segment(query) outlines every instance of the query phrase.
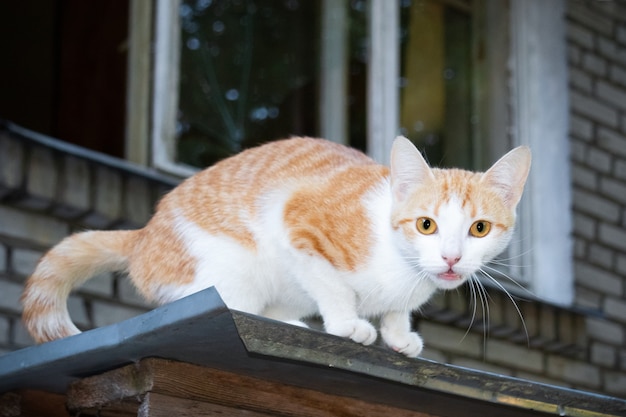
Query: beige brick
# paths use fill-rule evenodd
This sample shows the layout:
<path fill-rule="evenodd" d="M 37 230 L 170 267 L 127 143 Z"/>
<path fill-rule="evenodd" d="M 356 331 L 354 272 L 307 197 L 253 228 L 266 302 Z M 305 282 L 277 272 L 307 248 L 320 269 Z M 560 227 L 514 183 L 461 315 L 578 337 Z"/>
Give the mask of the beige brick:
<path fill-rule="evenodd" d="M 591 262 L 601 267 L 608 269 L 612 269 L 614 256 L 615 255 L 614 251 L 606 248 L 600 245 L 592 244 L 589 247 L 589 258 Z"/>
<path fill-rule="evenodd" d="M 122 178 L 121 174 L 114 170 L 104 167 L 98 166 L 94 168 L 94 190 L 95 194 L 94 203 L 94 213 L 85 218 L 85 222 L 92 227 L 97 228 L 105 228 L 114 221 L 119 220 L 122 215 L 122 201 L 123 197 Z"/>
<path fill-rule="evenodd" d="M 598 142 L 601 147 L 609 152 L 614 155 L 626 156 L 626 137 L 612 129 L 600 127 L 598 130 L 597 135 Z M 626 100 L 626 97 L 623 98 Z"/>
<path fill-rule="evenodd" d="M 34 270 L 39 260 L 43 254 L 42 252 L 28 249 L 21 249 L 15 248 L 12 252 L 12 267 L 14 272 L 22 276 L 29 276 Z"/>
<path fill-rule="evenodd" d="M 13 344 L 23 347 L 33 345 L 35 344 L 35 342 L 26 329 L 20 319 L 14 323 L 13 338 Z"/>
<path fill-rule="evenodd" d="M 567 16 L 576 23 L 588 28 L 595 32 L 609 36 L 613 35 L 614 21 L 603 14 L 593 9 L 589 8 L 587 2 L 581 2 L 569 1 L 567 4 Z"/>
<path fill-rule="evenodd" d="M 143 309 L 125 306 L 113 303 L 102 301 L 92 301 L 92 313 L 94 326 L 99 327 L 120 322 L 121 321 L 137 316 L 147 311 L 147 309 Z"/>
<path fill-rule="evenodd" d="M 596 366 L 583 362 L 569 359 L 558 356 L 549 356 L 547 360 L 547 370 L 548 376 L 566 381 L 576 385 L 578 385 L 590 388 L 599 388 L 601 384 L 600 376 L 600 372 Z"/>
<path fill-rule="evenodd" d="M 8 266 L 8 251 L 7 247 L 1 244 L 0 245 L 0 272 L 5 271 L 7 270 Z"/>
<path fill-rule="evenodd" d="M 624 205 L 626 204 L 626 182 L 614 180 L 609 178 L 602 178 L 600 185 L 601 192 L 606 196 Z M 626 148 L 626 143 L 624 145 Z"/>
<path fill-rule="evenodd" d="M 439 349 L 447 353 L 459 354 L 464 356 L 473 357 L 480 357 L 483 353 L 483 336 L 471 332 L 467 334 L 465 331 L 443 325 L 441 325 L 426 321 L 421 321 L 419 327 L 419 331 L 424 339 L 424 343 L 427 347 L 431 347 L 435 349 Z"/>
<path fill-rule="evenodd" d="M 622 397 L 626 396 L 626 373 L 621 373 L 609 371 L 604 374 L 604 388 L 608 394 L 617 396 Z"/>
<path fill-rule="evenodd" d="M 540 335 L 542 339 L 548 341 L 554 341 L 557 337 L 557 321 L 555 312 L 553 308 L 547 305 L 543 305 L 540 311 L 540 316 L 539 320 L 540 324 Z"/>
<path fill-rule="evenodd" d="M 586 259 L 587 257 L 587 244 L 585 240 L 583 239 L 578 238 L 574 238 L 574 255 L 575 259 Z"/>
<path fill-rule="evenodd" d="M 604 304 L 604 308 L 603 310 L 606 316 L 609 318 L 615 319 L 622 322 L 622 323 L 626 323 L 626 301 L 619 299 L 611 297 L 606 297 Z"/>
<path fill-rule="evenodd" d="M 592 32 L 578 24 L 571 23 L 567 25 L 567 38 L 575 43 L 588 49 L 592 49 L 594 44 L 594 36 Z"/>
<path fill-rule="evenodd" d="M 125 202 L 125 213 L 124 217 L 131 222 L 141 225 L 145 224 L 151 218 L 153 207 L 153 203 L 150 185 L 145 179 L 131 177 L 126 181 Z"/>
<path fill-rule="evenodd" d="M 620 294 L 622 293 L 623 285 L 622 279 L 618 275 L 598 267 L 592 266 L 582 262 L 576 262 L 575 275 L 576 282 L 589 288 L 609 295 Z"/>
<path fill-rule="evenodd" d="M 570 134 L 575 137 L 584 140 L 585 142 L 589 142 L 593 139 L 594 133 L 593 124 L 588 120 L 584 118 L 574 115 L 570 115 Z"/>
<path fill-rule="evenodd" d="M 104 296 L 109 297 L 113 296 L 113 285 L 114 278 L 112 273 L 104 273 L 93 277 L 86 282 L 80 287 L 78 291 L 82 294 L 92 294 Z"/>
<path fill-rule="evenodd" d="M 617 345 L 621 345 L 624 340 L 624 329 L 622 325 L 604 319 L 588 317 L 586 320 L 587 334 L 590 338 L 610 344 Z"/>
<path fill-rule="evenodd" d="M 90 207 L 90 170 L 87 161 L 68 156 L 63 159 L 63 170 L 59 192 L 59 197 L 57 203 L 59 205 L 55 213 L 60 216 L 71 218 L 81 215 L 88 211 Z"/>
<path fill-rule="evenodd" d="M 0 309 L 7 310 L 16 313 L 21 313 L 22 309 L 20 302 L 20 298 L 22 293 L 23 287 L 22 285 L 9 281 L 0 281 Z"/>
<path fill-rule="evenodd" d="M 611 247 L 615 248 L 619 250 L 626 251 L 626 232 L 623 228 L 614 226 L 609 224 L 600 224 L 599 231 L 599 235 L 600 241 Z"/>
<path fill-rule="evenodd" d="M 602 81 L 598 81 L 596 85 L 596 95 L 609 102 L 616 107 L 621 108 L 622 110 L 626 109 L 626 91 L 624 89 Z M 619 151 L 623 154 L 626 149 L 622 149 Z"/>
<path fill-rule="evenodd" d="M 575 189 L 573 195 L 573 205 L 575 210 L 606 221 L 615 222 L 620 218 L 620 205 L 608 199 L 599 196 L 593 193 Z"/>
<path fill-rule="evenodd" d="M 23 180 L 24 166 L 24 154 L 23 145 L 15 140 L 10 138 L 3 134 L 0 134 L 0 188 L 15 189 L 20 187 Z"/>
<path fill-rule="evenodd" d="M 613 174 L 618 178 L 622 179 L 626 179 L 626 160 L 620 159 L 616 159 L 614 166 Z"/>
<path fill-rule="evenodd" d="M 597 365 L 608 367 L 615 367 L 617 359 L 616 348 L 612 346 L 601 343 L 593 343 L 591 347 L 591 362 Z"/>
<path fill-rule="evenodd" d="M 58 175 L 56 162 L 52 151 L 41 147 L 32 147 L 29 161 L 26 187 L 30 198 L 24 202 L 28 207 L 36 209 L 47 208 L 55 200 L 56 196 Z"/>
<path fill-rule="evenodd" d="M 486 358 L 489 362 L 505 366 L 516 369 L 539 373 L 543 372 L 543 354 L 539 351 L 531 349 L 525 346 L 518 345 L 508 342 L 493 339 L 487 341 Z"/>
<path fill-rule="evenodd" d="M 616 264 L 617 272 L 623 275 L 626 275 L 626 255 L 618 254 Z"/>
<path fill-rule="evenodd" d="M 91 327 L 91 322 L 89 319 L 84 300 L 77 295 L 73 294 L 69 296 L 67 303 L 68 311 L 72 320 L 79 328 L 84 329 Z"/>
<path fill-rule="evenodd" d="M 63 222 L 44 215 L 32 213 L 5 206 L 0 205 L 0 235 L 4 235 L 10 237 L 15 238 L 45 246 L 51 246 L 57 243 L 69 233 L 69 228 L 67 224 Z"/>
<path fill-rule="evenodd" d="M 623 346 L 622 348 L 617 355 L 619 356 L 620 368 L 621 370 L 626 371 L 626 350 Z"/>
<path fill-rule="evenodd" d="M 574 233 L 578 236 L 583 237 L 589 239 L 594 239 L 596 232 L 596 221 L 592 218 L 581 213 L 573 212 L 574 228 Z"/>
<path fill-rule="evenodd" d="M 445 354 L 439 350 L 433 349 L 429 347 L 425 347 L 425 348 L 421 354 L 420 353 L 420 358 L 425 359 L 431 360 L 440 363 L 445 363 L 449 362 Z"/>
<path fill-rule="evenodd" d="M 595 75 L 602 76 L 606 75 L 607 69 L 607 64 L 606 60 L 594 54 L 587 53 L 583 55 L 582 64 L 584 70 Z"/>
<path fill-rule="evenodd" d="M 610 106 L 601 102 L 597 99 L 590 97 L 575 91 L 570 91 L 571 103 L 573 110 L 593 120 L 611 127 L 617 127 L 618 123 L 618 114 L 616 110 Z"/>
<path fill-rule="evenodd" d="M 626 86 L 626 70 L 624 69 L 620 66 L 616 65 L 612 65 L 610 69 L 610 77 L 612 81 L 619 84 L 623 86 Z"/>
<path fill-rule="evenodd" d="M 598 310 L 600 311 L 603 297 L 600 293 L 580 286 L 576 288 L 575 295 L 575 305 L 579 307 L 588 308 Z"/>
<path fill-rule="evenodd" d="M 593 167 L 593 169 L 599 172 L 607 174 L 611 171 L 612 155 L 608 152 L 606 152 L 597 148 L 590 147 L 588 151 L 586 160 L 589 166 Z"/>
<path fill-rule="evenodd" d="M 572 164 L 572 176 L 574 184 L 578 186 L 592 190 L 594 190 L 597 188 L 598 180 L 598 175 L 596 171 L 583 166 L 576 164 Z"/>
<path fill-rule="evenodd" d="M 570 84 L 582 91 L 587 93 L 591 93 L 593 88 L 593 82 L 591 76 L 586 72 L 582 70 L 575 68 L 570 68 L 570 74 L 569 72 L 570 80 Z"/>
<path fill-rule="evenodd" d="M 4 317 L 0 316 L 0 345 L 9 345 L 10 343 L 10 338 L 9 340 L 10 335 L 11 323 L 8 317 Z"/>

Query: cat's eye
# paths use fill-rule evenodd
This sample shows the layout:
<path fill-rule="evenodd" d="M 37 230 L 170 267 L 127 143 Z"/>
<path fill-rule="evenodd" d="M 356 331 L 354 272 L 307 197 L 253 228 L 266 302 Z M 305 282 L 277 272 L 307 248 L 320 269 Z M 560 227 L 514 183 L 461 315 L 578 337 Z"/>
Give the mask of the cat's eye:
<path fill-rule="evenodd" d="M 437 228 L 437 224 L 433 219 L 426 217 L 421 217 L 417 219 L 416 225 L 417 229 L 421 233 L 425 235 L 430 235 L 436 232 Z"/>
<path fill-rule="evenodd" d="M 490 232 L 491 228 L 491 223 L 487 221 L 483 220 L 478 220 L 472 224 L 469 231 L 472 236 L 480 238 L 484 237 Z"/>

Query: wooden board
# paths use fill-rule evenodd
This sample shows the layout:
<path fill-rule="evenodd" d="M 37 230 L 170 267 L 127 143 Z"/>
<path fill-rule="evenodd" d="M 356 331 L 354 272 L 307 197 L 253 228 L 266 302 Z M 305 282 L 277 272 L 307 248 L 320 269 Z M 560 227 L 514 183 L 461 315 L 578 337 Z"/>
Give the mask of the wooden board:
<path fill-rule="evenodd" d="M 236 411 L 235 415 L 243 410 L 251 412 L 243 415 L 259 416 L 266 415 L 315 417 L 334 416 L 387 417 L 391 415 L 401 417 L 427 417 L 431 415 L 347 397 L 342 397 L 293 386 L 240 375 L 233 373 L 164 359 L 145 359 L 135 365 L 131 365 L 73 383 L 68 392 L 68 406 L 74 413 L 96 408 L 106 411 L 109 406 L 140 399 L 139 416 L 165 416 L 173 410 L 197 409 L 202 416 L 216 409 Z"/>
<path fill-rule="evenodd" d="M 55 394 L 43 391 L 31 390 L 19 390 L 21 391 L 11 392 L 0 395 L 0 417 L 38 417 L 42 416 L 51 417 L 70 417 L 65 405 L 65 398 L 63 395 Z"/>

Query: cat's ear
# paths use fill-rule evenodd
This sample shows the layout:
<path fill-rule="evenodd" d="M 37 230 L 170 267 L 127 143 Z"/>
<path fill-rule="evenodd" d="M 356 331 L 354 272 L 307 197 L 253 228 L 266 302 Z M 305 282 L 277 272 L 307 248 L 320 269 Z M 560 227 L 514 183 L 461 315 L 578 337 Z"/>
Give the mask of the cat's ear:
<path fill-rule="evenodd" d="M 434 176 L 431 169 L 413 143 L 403 136 L 397 136 L 392 145 L 390 166 L 391 170 L 391 188 L 394 199 L 399 202 L 403 202 L 417 184 L 422 184 L 426 181 L 434 180 Z"/>
<path fill-rule="evenodd" d="M 521 146 L 512 150 L 498 160 L 488 171 L 484 173 L 481 182 L 493 188 L 503 199 L 506 205 L 511 209 L 515 208 L 521 198 L 530 168 L 531 164 L 531 152 L 529 148 L 525 146 Z"/>

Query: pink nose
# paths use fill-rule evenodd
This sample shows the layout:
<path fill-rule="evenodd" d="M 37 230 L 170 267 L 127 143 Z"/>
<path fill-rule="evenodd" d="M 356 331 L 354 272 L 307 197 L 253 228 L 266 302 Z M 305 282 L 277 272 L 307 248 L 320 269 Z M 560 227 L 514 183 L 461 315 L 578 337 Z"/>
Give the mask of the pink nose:
<path fill-rule="evenodd" d="M 458 263 L 460 261 L 461 257 L 462 256 L 456 256 L 452 255 L 454 256 L 442 256 L 443 260 L 451 267 Z"/>

